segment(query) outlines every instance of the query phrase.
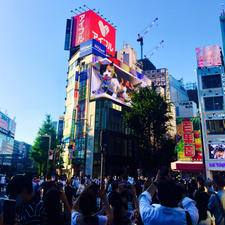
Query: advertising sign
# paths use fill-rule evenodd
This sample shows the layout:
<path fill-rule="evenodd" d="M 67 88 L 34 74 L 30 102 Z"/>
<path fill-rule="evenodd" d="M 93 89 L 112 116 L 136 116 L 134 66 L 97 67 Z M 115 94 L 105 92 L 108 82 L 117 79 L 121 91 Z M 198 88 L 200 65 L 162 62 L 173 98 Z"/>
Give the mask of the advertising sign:
<path fill-rule="evenodd" d="M 146 75 L 151 78 L 152 84 L 152 86 L 159 87 L 165 87 L 166 85 L 167 69 L 166 69 L 162 68 L 164 69 L 161 69 L 146 71 L 145 74 Z"/>
<path fill-rule="evenodd" d="M 178 155 L 178 160 L 185 161 L 202 161 L 202 150 L 201 137 L 200 122 L 200 118 L 198 117 L 195 117 L 191 118 L 180 118 L 176 120 L 177 126 L 177 140 L 176 149 L 175 149 Z"/>
<path fill-rule="evenodd" d="M 106 56 L 106 47 L 94 39 L 92 39 L 88 41 L 81 44 L 80 47 L 80 57 L 84 57 L 85 56 L 93 53 L 94 54 L 97 56 L 102 56 L 100 57 L 105 58 Z"/>
<path fill-rule="evenodd" d="M 66 27 L 65 42 L 64 46 L 64 50 L 69 50 L 70 49 L 71 35 L 71 21 L 72 23 L 71 19 L 67 19 Z"/>
<path fill-rule="evenodd" d="M 93 66 L 91 84 L 91 94 L 90 96 L 91 100 L 104 97 L 104 98 L 108 98 L 116 101 L 125 105 L 130 106 L 131 94 L 132 91 L 138 90 L 139 87 L 143 87 L 151 84 L 150 80 L 143 75 L 141 80 L 135 77 L 121 68 L 117 66 L 107 59 L 104 59 L 92 65 Z"/>
<path fill-rule="evenodd" d="M 220 159 L 224 160 L 225 158 L 225 144 L 210 144 L 208 145 L 209 149 L 209 158 L 212 159 Z"/>
<path fill-rule="evenodd" d="M 217 44 L 217 46 L 211 46 L 196 48 L 197 64 L 199 69 L 200 68 L 205 67 L 220 66 L 222 64 L 221 59 L 221 53 L 220 48 Z"/>
<path fill-rule="evenodd" d="M 107 51 L 110 55 L 115 56 L 115 39 L 116 29 L 103 19 L 97 14 L 94 11 L 90 10 L 74 17 L 73 25 L 72 46 L 72 47 L 77 46 L 91 39 L 95 39 L 96 40 L 105 46 L 106 46 Z"/>

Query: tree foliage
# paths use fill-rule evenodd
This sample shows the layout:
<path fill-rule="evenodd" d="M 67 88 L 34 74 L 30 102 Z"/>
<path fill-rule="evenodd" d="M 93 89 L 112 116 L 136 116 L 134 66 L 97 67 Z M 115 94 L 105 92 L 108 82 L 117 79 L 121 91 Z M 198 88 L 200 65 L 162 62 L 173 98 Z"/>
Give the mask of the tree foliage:
<path fill-rule="evenodd" d="M 51 148 L 49 149 L 54 150 L 56 147 L 57 142 L 56 137 L 56 131 L 53 125 L 53 123 L 50 115 L 46 115 L 46 117 L 42 124 L 41 128 L 39 129 L 38 134 L 35 140 L 34 144 L 32 148 L 31 154 L 31 158 L 37 165 L 41 175 L 46 170 L 46 166 L 48 154 L 49 143 L 49 139 L 48 137 L 44 137 L 44 135 L 50 135 L 51 137 Z"/>
<path fill-rule="evenodd" d="M 170 160 L 172 156 L 174 151 L 174 140 L 169 139 L 168 133 L 170 129 L 170 120 L 172 119 L 170 111 L 171 105 L 164 97 L 157 93 L 156 88 L 147 87 L 143 87 L 145 88 L 140 88 L 138 92 L 133 92 L 131 95 L 131 101 L 132 107 L 127 109 L 125 113 L 124 118 L 125 122 L 137 139 L 139 148 L 135 152 L 135 158 L 139 160 L 137 164 L 146 170 L 150 170 L 163 163 L 169 163 L 165 161 Z M 168 154 L 168 150 L 172 152 L 171 154 Z M 168 147 L 173 149 L 167 150 Z M 165 159 L 162 158 L 165 156 Z M 170 156 L 170 158 L 166 157 Z"/>

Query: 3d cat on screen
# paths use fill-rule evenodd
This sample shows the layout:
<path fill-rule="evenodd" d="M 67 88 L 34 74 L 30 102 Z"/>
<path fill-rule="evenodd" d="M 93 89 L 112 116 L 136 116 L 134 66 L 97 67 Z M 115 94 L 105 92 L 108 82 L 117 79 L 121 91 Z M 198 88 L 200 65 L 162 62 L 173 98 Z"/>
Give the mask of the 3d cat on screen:
<path fill-rule="evenodd" d="M 105 61 L 101 62 L 101 61 L 93 65 L 93 69 L 91 85 L 91 99 L 93 99 L 103 97 L 109 98 L 124 104 L 128 105 L 130 104 L 131 96 L 131 92 L 135 90 L 142 85 L 142 81 L 132 76 L 124 71 L 118 67 L 114 66 L 110 61 Z"/>

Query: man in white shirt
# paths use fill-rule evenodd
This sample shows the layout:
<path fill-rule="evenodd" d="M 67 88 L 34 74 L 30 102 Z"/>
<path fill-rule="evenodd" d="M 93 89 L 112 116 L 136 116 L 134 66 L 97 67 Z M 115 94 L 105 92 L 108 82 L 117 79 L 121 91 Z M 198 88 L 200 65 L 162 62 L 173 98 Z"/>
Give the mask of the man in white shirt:
<path fill-rule="evenodd" d="M 148 189 L 140 195 L 139 200 L 139 208 L 142 220 L 145 225 L 190 225 L 197 225 L 199 216 L 197 208 L 195 207 L 195 203 L 192 199 L 185 197 L 182 201 L 182 192 L 180 187 L 173 181 L 168 179 L 162 180 L 159 179 L 160 175 L 160 172 L 158 172 L 156 180 L 152 183 Z M 151 206 L 153 196 L 158 188 L 158 197 L 161 204 L 152 204 Z M 183 208 L 177 206 L 181 203 L 181 199 Z"/>

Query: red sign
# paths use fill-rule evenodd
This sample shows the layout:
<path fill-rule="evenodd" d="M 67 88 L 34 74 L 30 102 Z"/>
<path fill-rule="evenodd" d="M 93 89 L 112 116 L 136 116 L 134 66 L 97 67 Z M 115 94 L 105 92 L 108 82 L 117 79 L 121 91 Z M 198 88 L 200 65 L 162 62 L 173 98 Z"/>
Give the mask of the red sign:
<path fill-rule="evenodd" d="M 94 11 L 90 10 L 74 17 L 73 32 L 72 43 L 72 47 L 80 45 L 82 43 L 87 41 L 91 39 L 95 39 L 102 44 L 106 46 L 107 52 L 109 54 L 113 56 L 115 56 L 115 39 L 116 29 L 103 19 L 97 14 Z"/>
<path fill-rule="evenodd" d="M 186 122 L 184 119 L 183 124 L 183 133 L 184 149 L 184 156 L 187 157 L 194 157 L 195 155 L 195 145 L 194 138 L 193 127 L 193 123 L 190 121 L 186 120 Z"/>

